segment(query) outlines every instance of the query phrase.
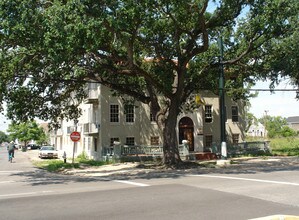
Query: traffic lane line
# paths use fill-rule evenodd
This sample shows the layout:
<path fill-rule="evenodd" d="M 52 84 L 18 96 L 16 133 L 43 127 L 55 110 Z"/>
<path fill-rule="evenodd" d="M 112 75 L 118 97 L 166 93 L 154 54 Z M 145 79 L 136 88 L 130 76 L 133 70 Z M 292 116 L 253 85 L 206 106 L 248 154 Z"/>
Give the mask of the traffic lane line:
<path fill-rule="evenodd" d="M 268 183 L 284 185 L 288 185 L 299 186 L 299 183 L 288 182 L 278 181 L 267 180 L 255 179 L 246 178 L 236 177 L 221 176 L 211 175 L 204 175 L 197 174 L 199 175 L 188 175 L 186 176 L 196 177 L 200 177 L 215 178 L 226 179 L 239 180 L 248 181 L 259 182 Z"/>
<path fill-rule="evenodd" d="M 33 196 L 47 194 L 55 192 L 53 191 L 35 191 L 37 192 L 32 192 L 20 193 L 4 194 L 0 195 L 0 198 L 18 197 L 20 197 Z"/>

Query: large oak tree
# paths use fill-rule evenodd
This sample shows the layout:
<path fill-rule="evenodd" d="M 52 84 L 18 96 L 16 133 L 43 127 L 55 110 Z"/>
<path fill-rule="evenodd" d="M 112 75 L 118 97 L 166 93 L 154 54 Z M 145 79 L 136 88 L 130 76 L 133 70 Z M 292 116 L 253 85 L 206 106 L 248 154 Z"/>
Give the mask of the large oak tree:
<path fill-rule="evenodd" d="M 219 67 L 224 66 L 226 73 L 234 77 L 235 81 L 227 81 L 227 91 L 237 98 L 243 97 L 242 82 L 252 82 L 256 79 L 269 77 L 275 82 L 278 75 L 291 76 L 298 85 L 298 0 L 225 0 L 219 1 L 209 0 L 53 0 L 1 0 L 0 7 L 0 101 L 7 102 L 8 116 L 15 121 L 22 121 L 38 117 L 44 120 L 50 119 L 54 122 L 61 118 L 77 118 L 79 113 L 75 105 L 85 97 L 84 88 L 87 82 L 97 82 L 110 88 L 120 95 L 124 94 L 149 105 L 163 134 L 164 164 L 180 164 L 176 131 L 177 117 L 182 107 L 195 92 L 206 89 L 217 92 Z M 216 41 L 220 36 L 223 38 L 225 59 L 219 59 L 219 48 Z"/>

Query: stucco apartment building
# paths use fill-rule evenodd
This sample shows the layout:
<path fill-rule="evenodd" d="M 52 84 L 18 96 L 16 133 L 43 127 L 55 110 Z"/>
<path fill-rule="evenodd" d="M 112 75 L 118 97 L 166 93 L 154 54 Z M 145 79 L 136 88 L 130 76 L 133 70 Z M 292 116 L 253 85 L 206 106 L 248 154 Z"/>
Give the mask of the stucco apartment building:
<path fill-rule="evenodd" d="M 82 115 L 78 120 L 76 126 L 73 121 L 61 121 L 61 128 L 52 133 L 51 138 L 51 142 L 58 150 L 67 152 L 67 156 L 71 156 L 75 145 L 75 156 L 84 152 L 92 159 L 99 160 L 103 159 L 102 148 L 112 146 L 115 141 L 120 142 L 121 145 L 142 145 L 147 146 L 162 145 L 160 133 L 148 106 L 141 103 L 134 103 L 134 105 L 125 105 L 120 98 L 113 96 L 109 88 L 99 84 L 93 83 L 88 84 L 88 97 L 81 105 Z M 178 122 L 176 127 L 179 144 L 184 140 L 188 140 L 190 152 L 202 152 L 216 144 L 220 145 L 220 128 L 219 105 L 219 97 L 207 91 L 202 91 L 201 96 L 205 104 L 200 106 L 191 113 L 183 113 L 178 116 Z M 244 107 L 241 101 L 235 102 L 226 97 L 226 123 L 227 143 L 231 145 L 244 141 L 244 129 L 245 125 L 244 112 Z M 74 145 L 70 138 L 70 133 L 75 130 L 81 133 L 81 140 Z"/>

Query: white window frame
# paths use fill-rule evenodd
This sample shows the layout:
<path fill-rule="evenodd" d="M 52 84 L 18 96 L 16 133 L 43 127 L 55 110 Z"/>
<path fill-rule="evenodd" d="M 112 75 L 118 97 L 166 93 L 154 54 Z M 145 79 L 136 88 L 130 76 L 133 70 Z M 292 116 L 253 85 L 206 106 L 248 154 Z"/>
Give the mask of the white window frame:
<path fill-rule="evenodd" d="M 134 123 L 135 121 L 135 106 L 133 105 L 126 105 L 124 106 L 125 110 L 125 122 L 128 123 Z"/>
<path fill-rule="evenodd" d="M 205 123 L 212 123 L 213 121 L 213 106 L 211 105 L 206 105 L 205 108 L 204 115 Z M 207 119 L 210 119 L 210 121 L 207 121 Z M 209 108 L 209 109 L 206 108 L 210 107 Z"/>

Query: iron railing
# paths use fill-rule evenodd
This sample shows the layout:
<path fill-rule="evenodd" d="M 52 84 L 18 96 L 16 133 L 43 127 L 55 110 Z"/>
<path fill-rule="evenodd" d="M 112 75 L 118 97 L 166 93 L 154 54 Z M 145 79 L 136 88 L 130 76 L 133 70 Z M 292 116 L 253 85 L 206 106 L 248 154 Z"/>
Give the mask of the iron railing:
<path fill-rule="evenodd" d="M 163 154 L 163 148 L 162 146 L 150 145 L 149 146 L 143 145 L 137 146 L 139 145 L 128 146 L 130 145 L 123 145 L 121 146 L 117 146 L 103 147 L 102 150 L 102 155 L 106 156 L 107 155 L 129 156 L 132 155 L 136 156 L 140 155 L 157 156 L 162 156 Z M 179 145 L 179 152 L 181 156 L 185 156 L 189 155 L 188 146 L 184 145 Z"/>

